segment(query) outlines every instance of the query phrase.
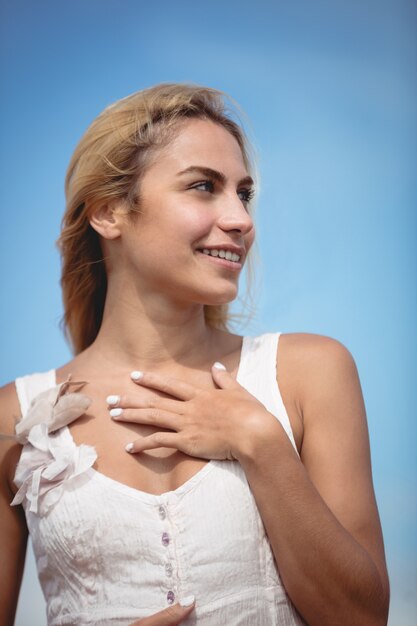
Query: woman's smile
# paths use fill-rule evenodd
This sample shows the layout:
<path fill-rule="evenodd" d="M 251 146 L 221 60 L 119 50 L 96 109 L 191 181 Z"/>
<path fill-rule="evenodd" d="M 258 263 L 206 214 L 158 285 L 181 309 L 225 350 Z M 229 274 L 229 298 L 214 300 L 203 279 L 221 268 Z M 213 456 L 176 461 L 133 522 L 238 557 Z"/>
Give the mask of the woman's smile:
<path fill-rule="evenodd" d="M 227 251 L 224 249 L 216 249 L 211 250 L 205 249 L 195 251 L 201 256 L 206 257 L 208 261 L 215 263 L 218 267 L 224 267 L 233 271 L 240 271 L 243 265 L 240 261 L 241 257 L 238 254 Z"/>

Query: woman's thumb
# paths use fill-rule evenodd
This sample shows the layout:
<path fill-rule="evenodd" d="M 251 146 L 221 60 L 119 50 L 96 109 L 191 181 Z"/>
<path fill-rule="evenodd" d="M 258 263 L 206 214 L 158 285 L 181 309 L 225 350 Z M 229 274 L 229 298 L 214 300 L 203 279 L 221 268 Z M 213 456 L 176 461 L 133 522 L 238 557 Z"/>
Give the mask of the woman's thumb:
<path fill-rule="evenodd" d="M 215 362 L 212 366 L 212 376 L 216 384 L 222 389 L 231 389 L 239 385 L 236 382 L 223 364 L 219 362 Z"/>
<path fill-rule="evenodd" d="M 193 611 L 195 602 L 194 596 L 187 596 L 178 603 L 167 608 L 151 616 L 142 619 L 132 624 L 131 626 L 176 626 L 186 619 L 191 612 Z"/>

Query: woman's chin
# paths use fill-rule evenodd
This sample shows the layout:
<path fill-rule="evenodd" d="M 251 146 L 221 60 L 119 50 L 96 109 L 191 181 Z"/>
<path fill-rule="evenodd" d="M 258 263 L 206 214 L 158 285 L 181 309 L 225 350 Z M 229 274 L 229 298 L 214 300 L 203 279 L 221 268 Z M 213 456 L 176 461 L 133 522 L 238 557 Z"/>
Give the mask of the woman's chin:
<path fill-rule="evenodd" d="M 214 285 L 214 282 L 206 280 L 200 284 L 191 286 L 183 290 L 177 282 L 175 288 L 173 284 L 170 285 L 170 291 L 176 298 L 180 298 L 183 302 L 196 303 L 211 306 L 217 306 L 229 304 L 237 298 L 238 294 L 238 283 L 230 281 L 226 283 Z"/>
<path fill-rule="evenodd" d="M 203 304 L 210 306 L 217 306 L 229 304 L 235 300 L 238 294 L 238 290 L 237 289 L 231 290 L 227 293 L 223 293 L 222 295 L 217 294 L 210 297 L 208 297 L 203 300 Z"/>

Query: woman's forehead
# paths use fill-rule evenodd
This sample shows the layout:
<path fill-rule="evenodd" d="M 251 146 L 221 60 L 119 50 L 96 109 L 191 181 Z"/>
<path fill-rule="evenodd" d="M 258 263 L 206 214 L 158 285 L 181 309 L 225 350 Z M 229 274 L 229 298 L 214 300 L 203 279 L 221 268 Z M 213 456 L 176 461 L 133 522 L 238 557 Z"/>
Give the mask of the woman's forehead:
<path fill-rule="evenodd" d="M 156 166 L 168 168 L 179 172 L 194 166 L 204 167 L 219 170 L 224 169 L 235 172 L 238 177 L 243 177 L 248 175 L 241 148 L 233 135 L 226 129 L 220 125 L 210 120 L 192 119 L 182 123 L 170 142 L 160 150 L 154 164 Z"/>

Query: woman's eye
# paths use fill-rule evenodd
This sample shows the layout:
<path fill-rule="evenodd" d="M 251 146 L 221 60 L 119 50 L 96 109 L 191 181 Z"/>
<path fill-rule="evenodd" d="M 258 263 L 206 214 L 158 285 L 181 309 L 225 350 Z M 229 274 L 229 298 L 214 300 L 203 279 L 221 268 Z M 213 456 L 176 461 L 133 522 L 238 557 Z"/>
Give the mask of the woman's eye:
<path fill-rule="evenodd" d="M 245 203 L 249 203 L 253 198 L 255 193 L 254 189 L 243 189 L 237 192 L 237 193 L 241 200 Z"/>
<path fill-rule="evenodd" d="M 213 182 L 209 181 L 203 181 L 193 184 L 191 188 L 212 193 L 214 190 L 214 186 Z"/>
<path fill-rule="evenodd" d="M 209 180 L 200 181 L 190 186 L 190 189 L 206 192 L 213 194 L 215 191 L 215 183 Z M 243 188 L 245 189 L 238 190 L 237 194 L 241 201 L 245 204 L 249 203 L 253 197 L 255 193 L 254 188 Z"/>

